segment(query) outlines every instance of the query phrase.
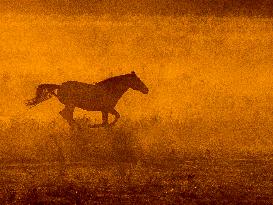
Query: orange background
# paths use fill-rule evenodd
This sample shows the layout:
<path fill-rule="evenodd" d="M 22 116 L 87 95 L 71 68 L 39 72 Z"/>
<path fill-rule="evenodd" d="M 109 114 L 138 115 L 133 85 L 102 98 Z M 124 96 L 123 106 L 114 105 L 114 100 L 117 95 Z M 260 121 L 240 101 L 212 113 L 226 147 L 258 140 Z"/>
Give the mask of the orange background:
<path fill-rule="evenodd" d="M 1 2 L 0 39 L 0 55 L 1 95 L 0 114 L 2 119 L 27 117 L 51 120 L 59 117 L 57 112 L 62 109 L 62 105 L 55 99 L 45 102 L 27 112 L 24 104 L 25 100 L 34 97 L 36 87 L 42 83 L 54 83 L 59 84 L 68 80 L 74 80 L 92 83 L 113 76 L 124 74 L 134 70 L 150 89 L 149 96 L 130 90 L 118 103 L 117 110 L 125 117 L 135 119 L 157 115 L 164 117 L 169 116 L 182 120 L 188 117 L 198 117 L 211 120 L 224 119 L 235 119 L 239 117 L 252 118 L 254 112 L 266 118 L 272 110 L 272 70 L 273 28 L 271 19 L 264 17 L 227 15 L 223 17 L 212 15 L 196 15 L 204 12 L 207 4 L 203 3 L 203 10 L 198 10 L 196 6 L 187 11 L 187 15 L 170 15 L 175 11 L 173 7 L 168 8 L 163 5 L 157 7 L 150 2 L 143 14 L 136 8 L 122 12 L 118 6 L 113 8 L 112 14 L 108 8 L 113 6 L 113 2 L 93 10 L 88 3 L 81 1 L 77 4 L 70 1 L 60 1 L 60 5 L 53 2 L 46 6 L 44 1 L 26 1 L 20 4 L 15 1 Z M 96 118 L 94 113 L 87 113 L 77 110 L 76 116 L 86 115 Z M 265 15 L 268 11 L 264 8 L 259 10 Z M 228 11 L 235 13 L 232 7 Z M 135 2 L 134 5 L 139 5 L 146 6 Z M 211 14 L 217 9 L 211 9 Z M 224 6 L 219 3 L 220 9 Z"/>

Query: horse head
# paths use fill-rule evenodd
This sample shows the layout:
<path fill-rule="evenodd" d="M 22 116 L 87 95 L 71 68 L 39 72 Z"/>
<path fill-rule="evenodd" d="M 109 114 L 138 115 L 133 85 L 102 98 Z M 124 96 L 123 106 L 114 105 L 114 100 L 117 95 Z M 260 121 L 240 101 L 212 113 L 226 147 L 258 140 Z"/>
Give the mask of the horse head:
<path fill-rule="evenodd" d="M 137 90 L 143 93 L 144 94 L 148 94 L 149 90 L 147 87 L 140 79 L 133 70 L 129 75 L 128 73 L 129 79 L 128 78 L 129 87 L 133 89 L 133 90 Z"/>

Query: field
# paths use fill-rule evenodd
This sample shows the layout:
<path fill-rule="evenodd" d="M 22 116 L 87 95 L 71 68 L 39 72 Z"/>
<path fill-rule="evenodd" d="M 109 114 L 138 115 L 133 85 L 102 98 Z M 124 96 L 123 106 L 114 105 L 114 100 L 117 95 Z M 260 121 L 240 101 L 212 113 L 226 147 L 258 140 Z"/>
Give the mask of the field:
<path fill-rule="evenodd" d="M 257 134 L 260 129 L 266 130 L 264 127 L 254 127 L 250 125 L 244 125 L 240 128 L 233 127 L 233 122 L 211 126 L 201 120 L 186 121 L 182 123 L 166 121 L 154 118 L 139 122 L 126 121 L 113 128 L 96 130 L 83 126 L 81 131 L 71 129 L 71 133 L 62 131 L 56 124 L 39 124 L 32 121 L 23 123 L 13 122 L 12 126 L 1 133 L 1 188 L 2 194 L 0 199 L 8 203 L 15 202 L 19 204 L 36 203 L 71 204 L 131 203 L 159 204 L 186 203 L 206 203 L 272 203 L 272 179 L 273 175 L 271 167 L 273 163 L 271 133 Z M 82 119 L 80 124 L 85 125 L 86 120 Z"/>
<path fill-rule="evenodd" d="M 272 190 L 273 186 L 273 138 L 272 134 L 273 120 L 272 59 L 273 39 L 273 22 L 270 18 L 193 16 L 127 15 L 120 16 L 102 15 L 81 15 L 77 16 L 21 14 L 7 12 L 1 14 L 0 27 L 0 89 L 0 142 L 0 199 L 2 204 L 107 204 L 111 203 L 154 204 L 273 204 Z M 130 73 L 133 69 L 151 90 L 147 96 L 131 90 L 124 95 L 116 107 L 122 117 L 114 128 L 89 129 L 88 125 L 101 120 L 99 114 L 77 110 L 75 116 L 82 129 L 70 129 L 58 113 L 63 106 L 53 98 L 30 110 L 25 109 L 24 101 L 33 97 L 39 83 L 60 83 L 69 80 L 74 80 L 93 83 L 112 76 Z"/>

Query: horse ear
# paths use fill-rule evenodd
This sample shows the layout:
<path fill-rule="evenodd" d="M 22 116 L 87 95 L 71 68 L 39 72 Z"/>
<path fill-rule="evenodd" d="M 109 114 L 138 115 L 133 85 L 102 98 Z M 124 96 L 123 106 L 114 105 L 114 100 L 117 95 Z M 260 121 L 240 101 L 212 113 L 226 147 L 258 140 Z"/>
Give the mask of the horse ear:
<path fill-rule="evenodd" d="M 135 75 L 135 72 L 133 71 L 132 70 L 131 74 Z"/>

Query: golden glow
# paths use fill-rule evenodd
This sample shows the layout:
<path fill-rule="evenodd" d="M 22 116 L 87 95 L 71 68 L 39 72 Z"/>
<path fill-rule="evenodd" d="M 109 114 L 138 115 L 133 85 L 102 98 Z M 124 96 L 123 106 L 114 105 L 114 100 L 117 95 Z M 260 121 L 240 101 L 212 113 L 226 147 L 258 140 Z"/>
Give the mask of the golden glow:
<path fill-rule="evenodd" d="M 6 204 L 30 202 L 38 203 L 37 198 L 42 201 L 57 200 L 75 200 L 82 196 L 82 203 L 92 203 L 96 200 L 113 203 L 115 199 L 128 202 L 144 198 L 143 202 L 158 200 L 155 204 L 179 203 L 213 201 L 225 201 L 233 203 L 262 200 L 270 203 L 272 199 L 272 162 L 273 140 L 272 136 L 273 118 L 273 57 L 273 20 L 269 18 L 238 16 L 228 16 L 218 17 L 206 15 L 157 15 L 150 4 L 135 7 L 137 0 L 121 9 L 127 15 L 111 14 L 111 7 L 107 7 L 107 1 L 94 1 L 106 6 L 106 11 L 100 13 L 96 3 L 93 8 L 95 13 L 85 13 L 84 0 L 75 1 L 61 0 L 67 7 L 58 4 L 50 5 L 55 0 L 21 0 L 26 4 L 38 3 L 36 7 L 26 6 L 25 10 L 14 0 L 10 0 L 6 7 L 0 7 L 0 165 L 0 185 L 0 203 L 4 196 Z M 29 110 L 25 105 L 25 100 L 33 98 L 38 85 L 45 83 L 59 84 L 69 80 L 92 83 L 134 71 L 149 88 L 148 96 L 129 89 L 115 106 L 121 117 L 116 126 L 109 128 L 92 129 L 87 126 L 91 123 L 101 123 L 101 114 L 97 112 L 89 112 L 76 108 L 75 115 L 76 121 L 82 127 L 78 129 L 70 128 L 58 113 L 64 106 L 54 97 Z M 143 10 L 144 14 L 126 13 L 128 7 L 136 11 Z M 112 1 L 113 10 L 125 0 Z M 202 2 L 184 0 L 184 6 L 192 7 L 192 2 Z M 75 6 L 75 13 L 69 13 L 69 5 Z M 175 10 L 178 3 L 169 8 Z M 224 15 L 219 12 L 212 8 L 219 16 Z M 218 1 L 224 4 L 232 1 Z M 169 10 L 161 7 L 163 13 Z M 167 0 L 163 2 L 180 2 Z M 159 1 L 146 0 L 153 3 Z"/>
<path fill-rule="evenodd" d="M 79 16 L 23 15 L 12 13 L 6 13 L 1 16 L 1 43 L 0 63 L 2 79 L 1 86 L 3 90 L 2 95 L 1 113 L 5 116 L 15 115 L 14 106 L 22 112 L 25 108 L 22 101 L 33 96 L 37 85 L 41 83 L 61 83 L 68 80 L 74 80 L 92 83 L 113 76 L 135 71 L 151 90 L 149 96 L 144 96 L 139 93 L 131 91 L 122 98 L 118 105 L 118 110 L 131 118 L 143 116 L 151 116 L 156 114 L 165 115 L 172 112 L 175 117 L 183 118 L 185 112 L 190 112 L 187 108 L 188 103 L 192 104 L 192 108 L 200 114 L 208 109 L 212 116 L 214 112 L 221 112 L 222 116 L 226 114 L 225 110 L 218 110 L 226 100 L 232 96 L 235 105 L 240 106 L 240 101 L 243 96 L 254 96 L 261 97 L 265 94 L 272 95 L 271 87 L 272 63 L 272 40 L 273 28 L 271 19 L 236 17 L 217 18 L 213 17 L 199 17 L 189 16 L 185 17 L 141 16 L 125 16 L 116 20 L 107 16 Z M 56 104 L 43 105 L 44 110 L 35 111 L 46 117 L 48 110 L 60 105 Z M 269 102 L 263 106 L 270 106 Z"/>

